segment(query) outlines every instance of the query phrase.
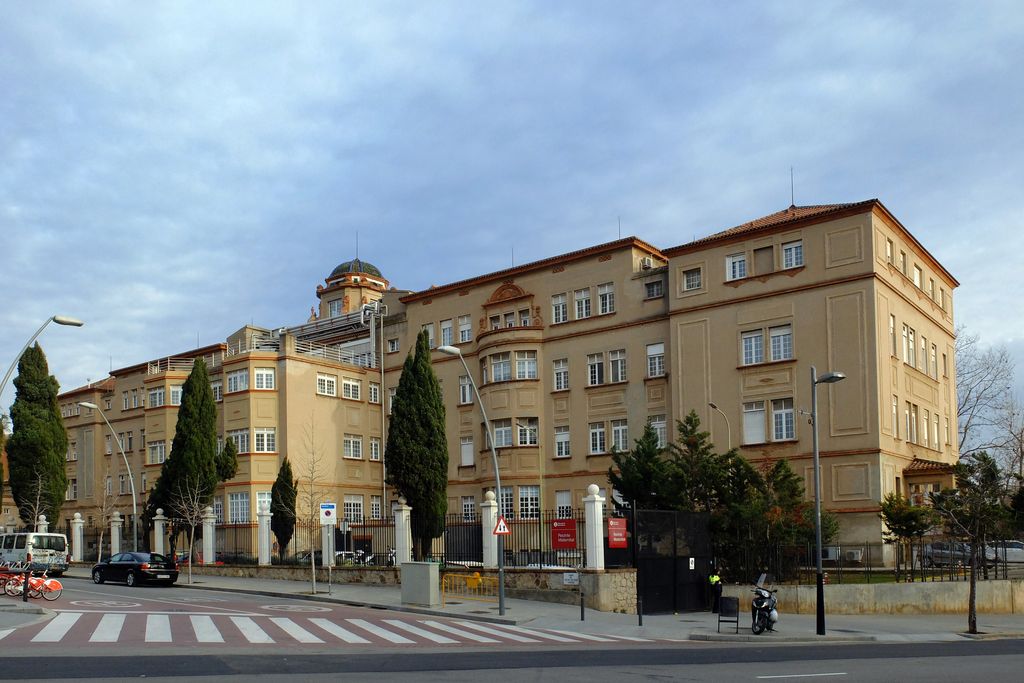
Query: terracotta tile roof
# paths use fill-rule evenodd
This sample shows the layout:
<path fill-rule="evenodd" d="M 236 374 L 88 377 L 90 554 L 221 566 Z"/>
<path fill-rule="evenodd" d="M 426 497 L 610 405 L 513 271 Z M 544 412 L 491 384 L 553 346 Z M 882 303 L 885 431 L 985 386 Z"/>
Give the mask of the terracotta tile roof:
<path fill-rule="evenodd" d="M 878 199 L 870 199 L 861 202 L 804 206 L 791 206 L 783 210 L 767 215 L 673 248 L 662 250 L 668 256 L 672 251 L 685 249 L 728 238 L 800 221 L 858 209 L 870 210 L 872 206 L 878 203 Z"/>
<path fill-rule="evenodd" d="M 951 464 L 916 458 L 904 469 L 904 473 L 908 473 L 912 474 L 933 472 L 938 473 L 945 473 L 952 472 L 953 465 Z"/>

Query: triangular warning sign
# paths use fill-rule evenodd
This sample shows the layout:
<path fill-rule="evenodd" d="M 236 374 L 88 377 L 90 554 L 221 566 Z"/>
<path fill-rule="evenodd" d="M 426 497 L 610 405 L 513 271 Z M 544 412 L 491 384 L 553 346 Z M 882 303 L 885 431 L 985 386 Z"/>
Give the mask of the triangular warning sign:
<path fill-rule="evenodd" d="M 495 527 L 493 531 L 493 535 L 507 535 L 511 534 L 511 531 L 507 524 L 505 519 L 503 516 L 499 516 Z"/>

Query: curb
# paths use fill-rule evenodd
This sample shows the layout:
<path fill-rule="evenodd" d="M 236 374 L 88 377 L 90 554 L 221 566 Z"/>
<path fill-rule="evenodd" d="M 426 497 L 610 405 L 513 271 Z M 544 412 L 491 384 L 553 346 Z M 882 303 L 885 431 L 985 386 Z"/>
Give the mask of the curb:
<path fill-rule="evenodd" d="M 689 634 L 689 640 L 694 641 L 719 642 L 754 642 L 767 644 L 784 643 L 832 643 L 855 642 L 879 642 L 879 637 L 872 635 L 815 636 L 794 636 L 774 634 L 756 635 L 751 633 L 742 634 L 694 631 Z"/>

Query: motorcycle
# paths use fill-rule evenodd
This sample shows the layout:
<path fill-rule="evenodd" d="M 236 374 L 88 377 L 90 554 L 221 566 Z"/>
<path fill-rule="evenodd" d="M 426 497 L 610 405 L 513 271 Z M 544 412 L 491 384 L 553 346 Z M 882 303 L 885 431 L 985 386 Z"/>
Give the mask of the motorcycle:
<path fill-rule="evenodd" d="M 774 631 L 774 624 L 778 622 L 777 599 L 776 594 L 777 590 L 769 590 L 764 587 L 765 574 L 762 574 L 752 592 L 754 596 L 751 603 L 752 613 L 752 630 L 753 634 L 759 634 L 766 630 Z"/>

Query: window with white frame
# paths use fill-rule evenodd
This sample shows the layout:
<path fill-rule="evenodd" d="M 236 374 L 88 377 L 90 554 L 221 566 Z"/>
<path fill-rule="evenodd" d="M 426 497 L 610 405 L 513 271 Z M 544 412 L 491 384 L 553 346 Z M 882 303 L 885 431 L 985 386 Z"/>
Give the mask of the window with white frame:
<path fill-rule="evenodd" d="M 275 388 L 275 368 L 256 368 L 254 372 L 255 385 L 255 389 L 260 390 L 271 390 Z"/>
<path fill-rule="evenodd" d="M 331 396 L 333 397 L 337 395 L 337 377 L 333 375 L 318 373 L 317 376 L 317 388 L 316 393 L 320 395 Z"/>
<path fill-rule="evenodd" d="M 342 378 L 342 395 L 344 398 L 357 400 L 361 398 L 361 381 L 348 378 Z"/>
<path fill-rule="evenodd" d="M 609 352 L 609 382 L 625 382 L 627 378 L 626 373 L 626 352 L 623 348 L 618 350 L 613 350 Z"/>
<path fill-rule="evenodd" d="M 772 361 L 788 360 L 793 358 L 792 329 L 791 324 L 769 328 L 770 350 L 770 357 Z"/>
<path fill-rule="evenodd" d="M 511 487 L 503 486 L 500 491 L 500 513 L 508 519 L 513 519 L 515 516 L 513 505 L 513 492 Z"/>
<path fill-rule="evenodd" d="M 629 446 L 627 420 L 623 419 L 611 420 L 612 442 L 612 448 L 620 452 L 629 452 Z"/>
<path fill-rule="evenodd" d="M 358 494 L 345 494 L 343 504 L 344 519 L 351 521 L 362 521 L 363 517 L 363 496 Z"/>
<path fill-rule="evenodd" d="M 66 459 L 68 461 L 78 461 L 78 453 L 77 442 L 73 441 L 68 442 L 68 447 Z"/>
<path fill-rule="evenodd" d="M 388 388 L 388 404 L 387 411 L 389 415 L 393 412 L 393 405 L 397 390 L 397 387 Z"/>
<path fill-rule="evenodd" d="M 136 408 L 139 407 L 139 395 L 137 389 L 131 389 L 132 399 L 132 408 Z"/>
<path fill-rule="evenodd" d="M 664 348 L 664 343 L 656 343 L 646 345 L 647 363 L 647 373 L 648 377 L 660 377 L 665 375 Z"/>
<path fill-rule="evenodd" d="M 272 503 L 272 491 L 260 491 L 256 493 L 256 509 L 257 513 L 262 509 L 265 503 L 268 512 Z"/>
<path fill-rule="evenodd" d="M 493 420 L 493 427 L 495 443 L 495 447 L 510 447 L 513 443 L 511 419 Z"/>
<path fill-rule="evenodd" d="M 370 437 L 369 443 L 370 449 L 370 461 L 381 461 L 381 454 L 382 442 L 380 437 Z"/>
<path fill-rule="evenodd" d="M 743 365 L 748 365 L 760 363 L 764 362 L 763 334 L 762 330 L 744 332 L 741 334 L 742 354 Z"/>
<path fill-rule="evenodd" d="M 227 392 L 231 393 L 248 390 L 249 387 L 248 370 L 246 369 L 228 372 L 226 376 L 227 384 Z"/>
<path fill-rule="evenodd" d="M 604 384 L 604 358 L 603 353 L 587 355 L 588 375 L 588 385 L 592 386 Z"/>
<path fill-rule="evenodd" d="M 908 333 L 906 338 L 907 340 L 907 350 L 909 351 L 909 355 L 905 360 L 906 363 L 913 367 L 917 367 L 917 359 L 915 339 L 915 329 L 907 327 Z"/>
<path fill-rule="evenodd" d="M 382 497 L 379 495 L 370 495 L 370 515 L 371 519 L 379 520 L 382 516 Z"/>
<path fill-rule="evenodd" d="M 129 410 L 129 396 L 127 391 L 122 391 L 122 410 Z"/>
<path fill-rule="evenodd" d="M 519 446 L 536 446 L 538 442 L 538 418 L 519 418 L 517 421 L 518 434 L 517 435 Z"/>
<path fill-rule="evenodd" d="M 162 387 L 156 387 L 149 390 L 149 398 L 148 403 L 149 407 L 154 408 L 163 406 L 165 403 L 165 389 Z"/>
<path fill-rule="evenodd" d="M 474 441 L 472 436 L 462 436 L 460 439 L 460 466 L 472 466 L 475 464 Z"/>
<path fill-rule="evenodd" d="M 160 441 L 158 442 L 151 442 L 148 446 L 148 464 L 160 464 L 164 462 L 166 458 L 166 445 L 164 441 Z"/>
<path fill-rule="evenodd" d="M 529 309 L 521 309 L 519 312 L 519 326 L 525 327 L 532 326 L 531 317 Z"/>
<path fill-rule="evenodd" d="M 459 343 L 464 343 L 472 340 L 472 330 L 471 315 L 462 315 L 458 317 L 459 331 Z"/>
<path fill-rule="evenodd" d="M 915 265 L 913 269 L 913 282 L 916 287 L 920 289 L 922 288 L 922 277 L 923 275 L 922 270 L 919 266 Z"/>
<path fill-rule="evenodd" d="M 902 251 L 901 250 L 899 258 L 899 266 L 902 273 L 905 277 L 908 276 L 908 262 L 906 252 Z"/>
<path fill-rule="evenodd" d="M 537 351 L 516 351 L 516 380 L 526 380 L 537 379 Z"/>
<path fill-rule="evenodd" d="M 896 316 L 890 313 L 889 320 L 890 350 L 892 356 L 896 358 L 898 351 L 898 343 L 896 329 Z"/>
<path fill-rule="evenodd" d="M 240 492 L 238 493 L 228 493 L 228 500 L 229 514 L 228 523 L 233 524 L 249 522 L 250 517 L 249 492 Z"/>
<path fill-rule="evenodd" d="M 589 318 L 591 314 L 591 309 L 590 288 L 575 290 L 574 294 L 575 308 L 575 318 L 580 319 Z"/>
<path fill-rule="evenodd" d="M 570 431 L 568 426 L 559 426 L 554 428 L 555 458 L 567 458 L 571 456 L 570 441 Z"/>
<path fill-rule="evenodd" d="M 473 403 L 473 392 L 471 378 L 467 375 L 461 375 L 459 378 L 459 405 L 465 405 Z"/>
<path fill-rule="evenodd" d="M 111 399 L 109 398 L 104 398 L 103 400 L 104 406 L 104 410 L 106 411 L 110 411 L 111 409 Z"/>
<path fill-rule="evenodd" d="M 797 240 L 782 244 L 782 267 L 786 269 L 798 267 L 804 264 L 802 245 L 802 240 Z"/>
<path fill-rule="evenodd" d="M 354 459 L 362 459 L 362 437 L 359 435 L 345 433 L 343 440 L 343 454 L 345 458 Z"/>
<path fill-rule="evenodd" d="M 223 398 L 223 389 L 222 382 L 218 380 L 218 381 L 211 382 L 211 388 L 215 402 L 221 402 Z"/>
<path fill-rule="evenodd" d="M 540 515 L 539 486 L 535 485 L 521 485 L 519 488 L 519 513 L 521 519 L 538 519 Z"/>
<path fill-rule="evenodd" d="M 68 486 L 66 494 L 66 500 L 76 500 L 78 491 L 77 482 L 77 478 L 72 478 L 68 480 Z"/>
<path fill-rule="evenodd" d="M 885 248 L 885 258 L 887 263 L 892 264 L 894 263 L 894 244 L 891 239 L 887 238 Z"/>
<path fill-rule="evenodd" d="M 920 347 L 918 357 L 918 363 L 917 368 L 924 373 L 927 373 L 928 364 L 927 347 L 927 338 L 922 334 L 920 337 Z"/>
<path fill-rule="evenodd" d="M 435 348 L 435 338 L 434 323 L 427 323 L 423 325 L 421 329 L 427 332 L 428 341 L 428 345 L 431 349 Z"/>
<path fill-rule="evenodd" d="M 249 447 L 249 433 L 248 429 L 240 429 L 238 430 L 229 430 L 226 435 L 226 438 L 234 443 L 238 454 L 250 452 Z"/>
<path fill-rule="evenodd" d="M 683 270 L 683 291 L 692 291 L 701 289 L 702 285 L 702 269 L 699 267 Z"/>
<path fill-rule="evenodd" d="M 110 434 L 106 434 L 105 437 L 105 454 L 109 455 L 112 454 L 112 438 Z"/>
<path fill-rule="evenodd" d="M 795 431 L 794 409 L 792 399 L 778 399 L 772 401 L 773 441 L 791 440 L 796 438 Z"/>
<path fill-rule="evenodd" d="M 147 473 L 143 472 L 140 476 L 141 492 L 147 492 Z"/>
<path fill-rule="evenodd" d="M 658 448 L 664 448 L 667 444 L 667 428 L 666 417 L 663 413 L 659 415 L 653 415 L 649 417 L 649 423 L 657 436 Z"/>
<path fill-rule="evenodd" d="M 376 404 L 380 404 L 380 383 L 369 382 L 369 386 L 368 399 L 369 403 Z"/>
<path fill-rule="evenodd" d="M 254 440 L 255 452 L 262 453 L 267 453 L 276 452 L 276 428 L 270 427 L 259 427 L 254 429 Z"/>
<path fill-rule="evenodd" d="M 573 515 L 573 510 L 571 496 L 571 491 L 567 490 L 558 490 L 555 495 L 556 501 L 556 514 L 559 519 L 570 519 Z"/>
<path fill-rule="evenodd" d="M 511 380 L 511 352 L 495 354 L 490 356 L 491 372 L 491 381 L 496 382 L 507 381 Z"/>
<path fill-rule="evenodd" d="M 743 444 L 757 444 L 766 442 L 766 422 L 765 401 L 752 401 L 743 403 Z"/>
<path fill-rule="evenodd" d="M 615 311 L 614 283 L 606 283 L 598 286 L 599 314 L 608 314 Z"/>
<path fill-rule="evenodd" d="M 453 319 L 448 319 L 446 320 L 442 320 L 440 324 L 441 338 L 441 345 L 446 345 L 444 346 L 452 345 L 454 340 L 453 333 Z"/>
<path fill-rule="evenodd" d="M 930 360 L 931 376 L 936 379 L 938 379 L 937 345 L 933 343 L 930 348 Z"/>
<path fill-rule="evenodd" d="M 900 438 L 899 429 L 899 423 L 898 408 L 899 406 L 898 395 L 892 395 L 891 408 L 891 419 L 894 438 Z"/>
<path fill-rule="evenodd" d="M 934 301 L 935 299 L 935 282 L 934 278 L 929 278 L 928 285 L 928 294 L 930 299 Z"/>
<path fill-rule="evenodd" d="M 922 437 L 921 444 L 926 447 L 930 446 L 929 436 L 930 422 L 930 411 L 927 409 L 923 409 L 922 413 L 921 432 L 920 431 Z"/>
<path fill-rule="evenodd" d="M 182 392 L 182 385 L 170 385 L 170 400 L 169 404 L 173 406 L 177 406 L 181 404 Z"/>
<path fill-rule="evenodd" d="M 387 340 L 387 352 L 394 353 L 399 351 L 399 338 L 391 338 Z"/>
<path fill-rule="evenodd" d="M 513 312 L 509 312 L 504 314 L 504 326 L 507 328 L 512 328 L 516 326 L 516 314 Z"/>
<path fill-rule="evenodd" d="M 336 299 L 328 302 L 329 314 L 330 318 L 341 316 L 343 313 L 343 299 Z"/>
<path fill-rule="evenodd" d="M 589 423 L 590 447 L 590 454 L 601 454 L 606 452 L 606 438 L 605 425 L 603 422 Z"/>
<path fill-rule="evenodd" d="M 461 508 L 464 521 L 474 521 L 476 514 L 476 505 L 474 496 L 461 496 Z"/>
<path fill-rule="evenodd" d="M 213 499 L 212 506 L 216 524 L 224 524 L 224 507 L 223 500 L 219 495 Z"/>
<path fill-rule="evenodd" d="M 746 257 L 747 256 L 743 253 L 726 256 L 726 280 L 729 281 L 745 278 L 747 276 Z"/>
<path fill-rule="evenodd" d="M 112 483 L 112 479 L 109 475 L 105 479 L 104 491 L 107 496 L 112 495 L 113 491 Z"/>
<path fill-rule="evenodd" d="M 553 361 L 553 378 L 555 391 L 567 390 L 569 387 L 569 378 L 568 359 L 558 359 Z"/>
<path fill-rule="evenodd" d="M 662 298 L 664 295 L 664 287 L 663 280 L 659 279 L 650 281 L 644 283 L 644 298 L 649 299 Z"/>

